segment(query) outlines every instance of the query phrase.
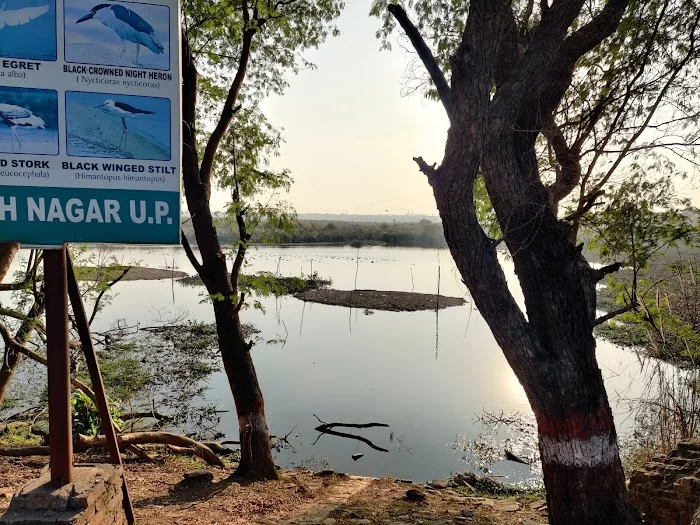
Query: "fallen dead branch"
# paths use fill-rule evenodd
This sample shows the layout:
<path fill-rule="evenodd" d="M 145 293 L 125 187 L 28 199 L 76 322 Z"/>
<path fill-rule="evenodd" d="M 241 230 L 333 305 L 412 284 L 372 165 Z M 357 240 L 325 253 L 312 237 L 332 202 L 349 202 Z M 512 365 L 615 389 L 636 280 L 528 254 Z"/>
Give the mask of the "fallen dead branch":
<path fill-rule="evenodd" d="M 388 428 L 389 424 L 379 423 L 365 423 L 361 424 L 351 423 L 340 423 L 336 422 L 332 423 L 327 423 L 321 420 L 313 413 L 314 417 L 322 424 L 315 428 L 320 434 L 314 443 L 315 444 L 322 435 L 327 434 L 360 441 L 366 444 L 377 451 L 388 452 L 388 450 L 377 445 L 367 438 L 358 435 L 334 430 L 338 427 L 365 429 L 363 428 L 383 427 Z"/>
<path fill-rule="evenodd" d="M 135 445 L 158 444 L 192 450 L 192 454 L 204 460 L 210 465 L 221 467 L 225 467 L 223 461 L 208 447 L 196 441 L 185 436 L 164 432 L 140 432 L 116 435 L 119 445 L 134 450 Z M 17 457 L 49 454 L 49 446 L 36 446 L 34 447 L 0 447 L 0 456 L 8 456 Z M 83 452 L 91 448 L 106 447 L 107 443 L 105 436 L 101 435 L 93 437 L 79 434 L 74 439 L 74 451 Z"/>
<path fill-rule="evenodd" d="M 182 435 L 165 432 L 137 432 L 117 435 L 118 443 L 123 446 L 132 445 L 155 444 L 171 445 L 190 448 L 194 449 L 196 455 L 205 461 L 209 464 L 221 467 L 225 466 L 222 460 L 208 447 L 192 439 Z M 106 446 L 106 439 L 104 435 L 92 437 L 78 434 L 76 443 L 87 447 Z"/>

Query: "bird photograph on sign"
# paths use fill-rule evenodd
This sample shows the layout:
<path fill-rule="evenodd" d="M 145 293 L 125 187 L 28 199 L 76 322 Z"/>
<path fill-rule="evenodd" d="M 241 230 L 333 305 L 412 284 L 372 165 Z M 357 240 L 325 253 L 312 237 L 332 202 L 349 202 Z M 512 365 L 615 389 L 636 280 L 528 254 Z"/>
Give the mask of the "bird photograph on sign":
<path fill-rule="evenodd" d="M 7 87 L 0 86 L 0 152 L 4 153 L 25 154 L 58 155 L 58 96 L 56 91 L 50 90 Z"/>
<path fill-rule="evenodd" d="M 68 91 L 66 95 L 66 119 L 67 155 L 72 156 L 111 158 L 120 158 L 167 161 L 171 159 L 170 100 L 164 98 Z"/>
<path fill-rule="evenodd" d="M 57 60 L 56 41 L 56 5 L 55 0 L 0 0 L 0 52 L 0 56 L 4 57 L 33 60 L 52 61 Z"/>
<path fill-rule="evenodd" d="M 168 6 L 130 2 L 121 2 L 99 3 L 99 0 L 66 0 L 64 7 L 65 61 L 74 63 L 95 64 L 163 70 L 170 70 L 170 57 L 169 10 Z"/>

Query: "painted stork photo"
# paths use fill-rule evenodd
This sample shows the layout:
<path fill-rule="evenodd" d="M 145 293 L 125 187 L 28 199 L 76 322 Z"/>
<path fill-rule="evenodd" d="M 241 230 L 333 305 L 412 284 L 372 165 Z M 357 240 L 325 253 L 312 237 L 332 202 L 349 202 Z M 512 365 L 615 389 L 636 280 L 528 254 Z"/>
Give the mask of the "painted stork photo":
<path fill-rule="evenodd" d="M 67 154 L 71 156 L 110 158 L 122 158 L 146 160 L 171 160 L 170 100 L 164 98 L 67 91 L 66 96 L 66 116 Z"/>
<path fill-rule="evenodd" d="M 170 69 L 170 46 L 169 23 L 170 11 L 167 6 L 127 2 L 116 2 L 102 3 L 98 0 L 67 0 L 64 4 L 65 18 L 64 26 L 65 38 L 65 58 L 67 62 L 82 63 L 165 70 Z"/>
<path fill-rule="evenodd" d="M 4 87 L 0 87 L 0 153 L 58 155 L 58 96 L 56 91 L 50 90 Z"/>
<path fill-rule="evenodd" d="M 48 61 L 55 61 L 57 57 L 56 42 L 56 0 L 0 0 L 0 57 Z"/>

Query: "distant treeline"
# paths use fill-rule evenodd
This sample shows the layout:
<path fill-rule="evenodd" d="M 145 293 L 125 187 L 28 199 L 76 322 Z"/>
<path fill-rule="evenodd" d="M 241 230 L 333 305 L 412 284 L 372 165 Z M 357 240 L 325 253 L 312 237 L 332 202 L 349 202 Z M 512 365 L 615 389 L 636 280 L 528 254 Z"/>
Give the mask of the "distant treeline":
<path fill-rule="evenodd" d="M 355 222 L 316 220 L 298 220 L 291 232 L 282 232 L 269 225 L 260 226 L 253 232 L 253 242 L 260 244 L 279 244 L 283 245 L 298 244 L 377 245 L 434 248 L 440 248 L 446 246 L 442 224 L 424 220 L 417 222 Z M 238 234 L 226 221 L 220 220 L 217 225 L 217 229 L 220 241 L 224 244 L 237 242 Z M 188 220 L 183 226 L 186 235 L 193 240 L 192 226 Z"/>

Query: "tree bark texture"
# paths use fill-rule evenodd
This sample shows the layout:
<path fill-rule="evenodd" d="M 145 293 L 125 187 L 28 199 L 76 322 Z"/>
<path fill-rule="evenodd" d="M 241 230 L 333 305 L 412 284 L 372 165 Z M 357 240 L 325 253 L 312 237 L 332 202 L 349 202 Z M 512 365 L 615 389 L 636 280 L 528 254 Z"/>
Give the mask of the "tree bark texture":
<path fill-rule="evenodd" d="M 5 400 L 10 384 L 22 360 L 22 354 L 11 346 L 5 345 L 4 354 L 4 358 L 0 367 L 0 405 Z M 45 307 L 43 295 L 39 295 L 36 299 L 16 333 L 14 338 L 17 343 L 23 344 L 28 342 L 37 324 L 41 319 Z"/>
<path fill-rule="evenodd" d="M 197 260 L 187 241 L 183 239 L 189 259 L 202 279 L 213 302 L 218 339 L 222 359 L 237 411 L 241 445 L 241 461 L 236 473 L 252 479 L 277 479 L 278 475 L 272 457 L 268 427 L 266 422 L 263 398 L 250 352 L 252 344 L 245 340 L 239 316 L 237 281 L 237 276 L 229 273 L 226 257 L 221 248 L 209 203 L 211 174 L 216 147 L 231 121 L 233 109 L 245 75 L 252 34 L 246 31 L 240 66 L 228 95 L 215 135 L 210 141 L 201 166 L 198 157 L 196 129 L 197 87 L 198 78 L 194 59 L 187 44 L 187 37 L 183 34 L 183 178 L 185 195 L 202 261 Z"/>
<path fill-rule="evenodd" d="M 3 281 L 17 252 L 20 248 L 19 243 L 0 243 L 0 282 Z"/>
<path fill-rule="evenodd" d="M 499 0 L 471 0 L 463 38 L 452 62 L 451 91 L 448 101 L 452 108 L 444 158 L 439 167 L 431 167 L 421 158 L 414 159 L 432 187 L 449 249 L 476 305 L 525 390 L 536 417 L 550 520 L 553 525 L 604 524 L 626 525 L 642 523 L 627 494 L 612 414 L 596 357 L 593 331 L 596 275 L 574 245 L 568 225 L 557 218 L 551 190 L 540 181 L 534 142 L 570 84 L 576 60 L 614 31 L 628 3 L 624 0 L 610 0 L 595 19 L 567 37 L 567 31 L 584 4 L 583 0 L 560 0 L 549 7 L 524 50 L 518 48 L 517 27 L 510 2 Z M 477 177 L 482 175 L 525 298 L 526 314 L 521 311 L 510 292 L 496 252 L 497 243 L 486 235 L 476 216 L 473 189 Z M 400 9 L 390 11 L 405 30 L 415 30 Z M 565 183 L 572 186 L 576 172 Z M 424 52 L 420 59 L 431 60 Z"/>

